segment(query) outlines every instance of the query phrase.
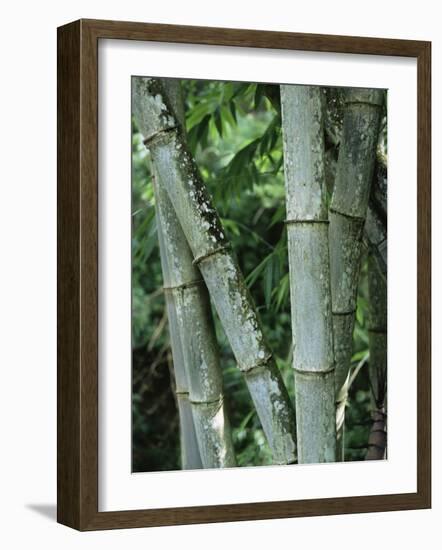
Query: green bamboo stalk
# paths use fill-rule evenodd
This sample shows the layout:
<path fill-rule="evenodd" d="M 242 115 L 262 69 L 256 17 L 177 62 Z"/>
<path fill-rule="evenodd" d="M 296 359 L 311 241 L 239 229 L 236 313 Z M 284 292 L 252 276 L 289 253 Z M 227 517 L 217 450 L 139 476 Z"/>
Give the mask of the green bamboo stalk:
<path fill-rule="evenodd" d="M 370 351 L 369 376 L 373 399 L 372 425 L 369 438 L 369 444 L 366 459 L 375 459 L 379 460 L 385 458 L 387 440 L 386 427 L 386 419 L 387 359 L 387 285 L 378 270 L 374 256 L 370 255 L 368 259 L 369 314 L 368 319 L 369 351 Z"/>
<path fill-rule="evenodd" d="M 386 181 L 387 183 L 385 161 L 380 154 L 378 154 L 369 202 L 363 240 L 365 246 L 375 256 L 378 269 L 385 280 L 387 276 L 387 226 L 386 219 L 387 215 L 386 192 Z M 328 192 L 332 193 L 336 175 L 337 157 L 337 152 L 339 143 L 339 139 L 336 134 L 329 130 L 326 137 L 331 145 L 325 154 L 325 169 L 327 186 Z"/>
<path fill-rule="evenodd" d="M 173 301 L 166 294 L 166 301 L 175 380 L 175 392 L 178 410 L 180 434 L 181 468 L 186 470 L 203 468 L 197 437 L 191 402 L 189 398 L 189 391 L 179 325 L 175 307 Z M 158 211 L 158 200 L 156 200 L 156 208 L 157 230 L 159 236 L 160 254 L 162 264 L 163 282 L 169 278 L 168 267 L 168 262 L 165 256 L 166 252 L 163 237 L 162 225 Z M 170 86 L 171 100 L 180 121 L 184 121 L 184 114 L 180 107 L 182 103 L 176 87 Z M 153 179 L 155 184 L 155 175 Z"/>
<path fill-rule="evenodd" d="M 387 245 L 388 247 L 387 233 L 386 229 L 382 222 L 373 210 L 369 209 L 367 212 L 367 217 L 365 227 L 364 237 L 371 254 L 374 256 L 375 261 L 375 265 L 379 273 L 386 282 L 387 276 Z"/>
<path fill-rule="evenodd" d="M 175 306 L 171 297 L 166 294 L 166 303 L 168 318 L 173 363 L 173 367 L 175 378 L 175 392 L 179 415 L 180 437 L 181 465 L 182 470 L 198 469 L 203 468 L 196 432 L 196 428 L 192 411 L 192 406 L 189 396 L 189 386 L 187 377 L 179 324 Z M 161 223 L 157 215 L 158 232 L 160 243 L 162 242 L 162 236 Z M 163 281 L 165 285 L 168 277 L 167 267 L 163 271 Z M 161 259 L 163 264 L 164 252 L 164 245 L 160 244 Z"/>
<path fill-rule="evenodd" d="M 197 267 L 193 265 L 193 258 L 166 192 L 161 185 L 155 184 L 157 219 L 164 283 L 172 340 L 176 340 L 179 347 L 178 360 L 173 362 L 179 366 L 181 357 L 184 368 L 184 379 L 177 390 L 182 396 L 187 391 L 192 414 L 203 468 L 230 467 L 236 465 L 230 428 L 223 401 L 222 380 L 219 358 L 208 293 Z"/>
<path fill-rule="evenodd" d="M 376 172 L 373 182 L 373 187 L 370 199 L 365 226 L 365 236 L 368 243 L 370 251 L 374 256 L 378 270 L 385 282 L 387 278 L 387 187 L 386 166 L 378 160 Z"/>
<path fill-rule="evenodd" d="M 182 393 L 177 392 L 176 395 L 179 417 L 180 435 L 181 467 L 184 470 L 201 469 L 203 466 L 199 450 L 193 418 L 192 408 L 189 399 L 188 391 Z"/>
<path fill-rule="evenodd" d="M 342 422 L 338 426 L 338 459 L 344 460 L 344 413 L 347 396 L 340 391 L 348 375 L 351 360 L 354 324 L 359 276 L 362 235 L 366 216 L 375 159 L 383 91 L 371 89 L 349 89 L 347 94 L 342 135 L 339 153 L 336 178 L 329 211 L 330 227 L 330 254 L 333 324 L 336 369 L 335 374 L 335 383 L 338 403 L 337 410 L 337 418 Z"/>
<path fill-rule="evenodd" d="M 189 450 L 192 439 L 196 439 L 203 468 L 232 467 L 236 465 L 230 427 L 223 402 L 222 379 L 217 345 L 208 293 L 198 268 L 193 263 L 193 257 L 167 193 L 158 174 L 153 177 L 156 203 L 157 224 L 164 286 L 166 297 L 175 369 L 177 376 L 177 395 L 182 408 L 185 403 L 186 410 L 182 410 L 182 423 L 187 422 L 181 431 L 183 452 L 187 455 L 192 452 L 196 454 L 196 450 Z M 164 85 L 179 123 L 184 126 L 184 113 L 179 80 L 164 80 Z M 190 419 L 187 409 L 190 409 Z M 157 173 L 153 166 L 153 173 Z"/>
<path fill-rule="evenodd" d="M 198 469 L 203 468 L 202 462 L 197 439 L 195 425 L 192 412 L 192 407 L 189 396 L 188 384 L 178 323 L 176 312 L 173 303 L 166 297 L 166 304 L 168 316 L 169 329 L 173 361 L 173 366 L 175 382 L 175 393 L 178 410 L 180 434 L 181 467 L 183 470 Z M 161 230 L 158 226 L 158 233 L 161 237 Z"/>
<path fill-rule="evenodd" d="M 303 463 L 334 462 L 336 457 L 336 424 L 333 341 L 328 238 L 328 218 L 324 172 L 324 149 L 323 128 L 320 87 L 283 85 L 281 91 L 282 118 L 286 191 L 288 244 L 293 344 L 293 366 L 294 370 L 298 452 L 298 462 Z"/>
<path fill-rule="evenodd" d="M 218 215 L 212 204 L 196 165 L 186 145 L 161 82 L 157 79 L 139 77 L 134 80 L 134 113 L 161 180 L 170 198 L 194 257 L 194 263 L 200 269 L 240 369 L 243 373 L 271 449 L 275 463 L 291 463 L 296 461 L 296 443 L 294 413 L 284 383 L 263 335 L 259 317 L 235 257 L 231 250 Z"/>

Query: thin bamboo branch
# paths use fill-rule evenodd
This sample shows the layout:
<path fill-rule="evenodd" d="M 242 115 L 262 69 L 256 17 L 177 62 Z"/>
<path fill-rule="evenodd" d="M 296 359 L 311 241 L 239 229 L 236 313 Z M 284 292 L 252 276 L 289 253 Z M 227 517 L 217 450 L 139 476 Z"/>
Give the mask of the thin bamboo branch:
<path fill-rule="evenodd" d="M 362 235 L 366 216 L 375 159 L 381 108 L 383 97 L 383 90 L 363 89 L 349 89 L 347 93 L 343 127 L 335 183 L 329 212 L 330 226 L 330 258 L 335 364 L 336 362 L 335 381 L 337 398 L 346 379 L 351 360 L 354 324 L 359 276 Z M 344 430 L 343 425 L 338 426 L 338 459 L 344 460 Z M 343 418 L 342 410 L 345 406 L 345 400 L 338 403 L 336 416 Z"/>
<path fill-rule="evenodd" d="M 287 211 L 287 221 L 293 344 L 293 359 L 298 446 L 298 462 L 303 463 L 334 462 L 336 457 L 336 442 L 334 364 L 328 233 L 328 218 L 324 172 L 324 149 L 321 92 L 319 87 L 283 85 L 281 91 Z"/>
<path fill-rule="evenodd" d="M 194 257 L 194 264 L 198 265 L 206 284 L 237 361 L 238 366 L 243 373 L 271 449 L 275 463 L 293 463 L 296 459 L 294 413 L 282 378 L 263 335 L 259 317 L 236 260 L 231 250 L 218 215 L 212 204 L 196 165 L 186 145 L 161 82 L 157 79 L 139 77 L 134 80 L 134 113 L 161 180 L 170 198 Z"/>

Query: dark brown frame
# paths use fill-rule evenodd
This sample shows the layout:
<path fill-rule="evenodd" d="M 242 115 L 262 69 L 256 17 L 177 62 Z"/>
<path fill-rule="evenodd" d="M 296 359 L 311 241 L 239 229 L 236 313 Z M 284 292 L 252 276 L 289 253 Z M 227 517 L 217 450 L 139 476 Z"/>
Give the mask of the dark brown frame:
<path fill-rule="evenodd" d="M 80 530 L 90 530 L 337 514 L 430 508 L 431 504 L 431 282 L 430 278 L 431 132 L 431 42 L 416 41 L 184 26 L 93 20 L 80 20 L 58 28 L 58 412 L 58 522 Z M 418 65 L 418 190 L 417 199 L 418 221 L 418 289 L 417 406 L 418 414 L 417 437 L 417 493 L 255 503 L 130 511 L 98 512 L 98 278 L 98 198 L 97 180 L 98 40 L 102 38 L 312 51 L 415 57 Z"/>

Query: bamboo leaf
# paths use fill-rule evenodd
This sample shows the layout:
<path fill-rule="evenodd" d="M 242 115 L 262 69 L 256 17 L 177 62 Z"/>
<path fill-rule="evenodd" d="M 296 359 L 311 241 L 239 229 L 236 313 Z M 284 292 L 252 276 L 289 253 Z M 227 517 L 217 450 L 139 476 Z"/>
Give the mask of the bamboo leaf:
<path fill-rule="evenodd" d="M 232 99 L 229 103 L 229 105 L 230 111 L 235 122 L 236 123 L 238 122 L 237 117 L 237 115 L 235 101 Z"/>
<path fill-rule="evenodd" d="M 258 110 L 262 99 L 264 95 L 265 88 L 263 84 L 257 84 L 256 86 L 254 98 L 254 106 L 255 110 Z"/>
<path fill-rule="evenodd" d="M 216 127 L 218 131 L 219 136 L 222 138 L 223 136 L 223 124 L 219 107 L 218 107 L 215 112 L 214 115 L 214 119 Z"/>
<path fill-rule="evenodd" d="M 255 283 L 262 273 L 263 273 L 273 254 L 273 252 L 272 252 L 261 261 L 246 278 L 245 280 L 248 287 L 251 288 Z"/>
<path fill-rule="evenodd" d="M 278 311 L 284 303 L 288 300 L 289 288 L 289 275 L 287 272 L 281 279 L 278 286 L 275 290 L 276 294 L 276 307 Z"/>
<path fill-rule="evenodd" d="M 273 284 L 274 260 L 274 254 L 272 254 L 270 260 L 266 265 L 264 275 L 264 291 L 265 303 L 268 310 L 271 300 Z"/>

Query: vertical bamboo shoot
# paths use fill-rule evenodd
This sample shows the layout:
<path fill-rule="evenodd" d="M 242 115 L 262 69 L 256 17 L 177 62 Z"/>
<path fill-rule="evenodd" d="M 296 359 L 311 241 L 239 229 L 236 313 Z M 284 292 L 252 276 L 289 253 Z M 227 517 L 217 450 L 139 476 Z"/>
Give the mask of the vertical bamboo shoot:
<path fill-rule="evenodd" d="M 362 234 L 366 216 L 375 159 L 383 91 L 368 89 L 350 89 L 347 93 L 342 135 L 339 153 L 336 178 L 329 212 L 330 226 L 330 252 L 332 303 L 335 355 L 336 370 L 335 375 L 336 391 L 339 398 L 337 417 L 343 422 L 346 398 L 340 391 L 347 377 L 351 361 L 354 323 L 359 276 Z M 343 423 L 338 425 L 338 458 L 344 461 Z"/>
<path fill-rule="evenodd" d="M 318 87 L 285 85 L 281 86 L 287 213 L 287 220 L 293 347 L 293 359 L 298 445 L 298 459 L 299 463 L 330 462 L 335 461 L 336 441 L 334 367 L 328 236 L 328 217 L 325 195 L 323 123 L 322 119 L 321 92 Z"/>
<path fill-rule="evenodd" d="M 370 256 L 368 260 L 369 306 L 369 321 L 368 325 L 370 360 L 369 365 L 369 375 L 373 398 L 373 424 L 370 432 L 368 449 L 366 459 L 385 459 L 387 441 L 386 424 L 387 357 L 387 287 L 386 282 L 379 273 L 374 256 Z"/>
<path fill-rule="evenodd" d="M 198 268 L 193 263 L 193 257 L 162 181 L 154 165 L 154 188 L 161 261 L 171 337 L 177 387 L 177 392 L 181 422 L 186 424 L 182 426 L 182 453 L 187 456 L 191 453 L 199 453 L 203 468 L 231 467 L 236 465 L 230 427 L 223 401 L 221 370 L 208 293 Z M 165 80 L 164 84 L 176 116 L 180 124 L 184 124 L 179 80 Z M 188 449 L 193 444 L 195 449 Z"/>

